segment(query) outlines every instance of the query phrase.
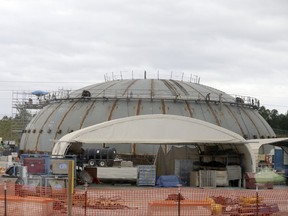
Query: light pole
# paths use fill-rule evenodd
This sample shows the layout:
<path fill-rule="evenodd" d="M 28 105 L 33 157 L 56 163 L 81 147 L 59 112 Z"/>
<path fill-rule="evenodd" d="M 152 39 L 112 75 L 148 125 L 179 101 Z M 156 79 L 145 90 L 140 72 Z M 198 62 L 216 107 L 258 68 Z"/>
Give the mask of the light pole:
<path fill-rule="evenodd" d="M 86 216 L 87 210 L 87 192 L 88 186 L 89 186 L 87 182 L 85 181 L 84 187 L 85 191 L 85 216 Z"/>
<path fill-rule="evenodd" d="M 259 203 L 258 205 L 259 200 L 258 195 L 258 185 L 256 182 L 256 216 L 258 216 L 259 208 Z"/>
<path fill-rule="evenodd" d="M 179 184 L 177 185 L 178 187 L 178 216 L 180 216 L 181 211 L 180 207 L 181 195 L 181 186 L 183 185 Z"/>
<path fill-rule="evenodd" d="M 4 185 L 4 216 L 7 216 L 7 199 L 6 201 L 7 195 L 7 185 L 5 180 Z"/>

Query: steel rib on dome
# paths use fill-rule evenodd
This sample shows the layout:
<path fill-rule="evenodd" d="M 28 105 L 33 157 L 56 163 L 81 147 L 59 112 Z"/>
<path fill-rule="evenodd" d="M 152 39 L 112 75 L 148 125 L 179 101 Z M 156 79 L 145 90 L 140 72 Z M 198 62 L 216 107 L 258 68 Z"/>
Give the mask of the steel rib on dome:
<path fill-rule="evenodd" d="M 269 125 L 259 114 L 257 110 L 258 106 L 257 99 L 249 97 L 236 97 L 229 95 L 222 91 L 197 83 L 174 80 L 150 79 L 133 79 L 131 80 L 115 80 L 91 85 L 77 90 L 70 93 L 69 97 L 65 98 L 58 98 L 50 102 L 27 126 L 21 140 L 20 149 L 25 152 L 50 152 L 54 144 L 54 140 L 58 140 L 64 135 L 70 132 L 89 126 L 114 119 L 135 115 L 156 114 L 168 114 L 185 116 L 194 118 L 209 122 L 228 129 L 240 135 L 245 138 L 263 138 L 275 137 L 275 134 Z M 83 90 L 88 90 L 91 94 L 90 98 L 83 99 L 82 94 Z M 36 130 L 36 133 L 28 133 L 29 129 L 31 131 Z"/>

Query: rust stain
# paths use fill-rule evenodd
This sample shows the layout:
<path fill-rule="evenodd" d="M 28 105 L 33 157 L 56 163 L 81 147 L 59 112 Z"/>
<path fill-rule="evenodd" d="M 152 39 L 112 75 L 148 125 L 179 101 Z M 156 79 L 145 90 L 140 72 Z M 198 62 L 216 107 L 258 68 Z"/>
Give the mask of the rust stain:
<path fill-rule="evenodd" d="M 259 130 L 258 129 L 258 128 L 254 122 L 251 117 L 246 111 L 246 110 L 241 107 L 239 107 L 246 115 L 252 123 L 254 126 L 258 134 L 258 138 L 260 138 L 261 135 Z"/>
<path fill-rule="evenodd" d="M 211 106 L 209 101 L 206 101 L 206 103 L 211 112 L 215 119 L 218 126 L 220 126 L 220 122 L 216 114 Z"/>
<path fill-rule="evenodd" d="M 78 99 L 77 101 L 75 101 L 65 113 L 60 122 L 56 130 L 57 132 L 59 130 L 64 121 L 64 120 L 66 117 L 74 107 L 79 101 Z M 54 139 L 56 139 L 57 135 L 57 133 L 55 133 Z"/>
<path fill-rule="evenodd" d="M 43 130 L 44 127 L 50 118 L 56 111 L 60 106 L 61 104 L 60 102 L 57 107 L 49 114 L 48 118 L 45 119 L 47 120 L 45 120 L 43 125 L 42 126 L 40 130 Z M 39 133 L 36 140 L 36 146 L 35 151 L 37 152 L 38 151 L 38 147 L 41 134 Z"/>
<path fill-rule="evenodd" d="M 244 132 L 243 128 L 242 128 L 240 123 L 232 111 L 228 105 L 224 104 L 227 109 L 236 122 L 241 131 L 243 137 L 245 133 Z"/>
<path fill-rule="evenodd" d="M 83 116 L 82 120 L 80 124 L 80 128 L 79 126 L 80 130 L 83 126 L 84 122 L 86 119 L 90 111 L 95 104 L 96 103 L 96 99 L 89 107 L 86 111 L 84 117 Z"/>
<path fill-rule="evenodd" d="M 139 99 L 137 104 L 136 115 L 139 115 L 140 114 L 141 106 L 141 101 L 142 103 L 141 99 Z"/>
<path fill-rule="evenodd" d="M 189 101 L 185 101 L 185 103 L 187 107 L 188 112 L 190 117 L 193 117 L 193 114 L 190 106 L 188 102 Z"/>
<path fill-rule="evenodd" d="M 163 99 L 161 100 L 162 104 L 162 113 L 165 114 L 166 114 L 165 104 L 165 100 Z"/>
<path fill-rule="evenodd" d="M 128 85 L 128 86 L 123 93 L 122 96 L 125 96 L 129 89 L 134 83 L 138 81 L 138 80 L 139 79 L 135 80 Z"/>
<path fill-rule="evenodd" d="M 180 95 L 174 85 L 169 82 L 166 80 L 161 80 L 166 86 L 170 91 L 172 94 L 173 95 L 176 97 Z"/>
<path fill-rule="evenodd" d="M 112 107 L 109 113 L 109 115 L 107 121 L 110 121 L 112 119 L 112 115 L 115 108 L 117 104 L 118 100 L 117 98 L 113 103 Z"/>
<path fill-rule="evenodd" d="M 173 82 L 186 96 L 190 95 L 189 94 L 189 93 L 179 82 L 175 80 L 171 80 L 171 82 Z M 174 88 L 176 89 L 175 86 Z"/>

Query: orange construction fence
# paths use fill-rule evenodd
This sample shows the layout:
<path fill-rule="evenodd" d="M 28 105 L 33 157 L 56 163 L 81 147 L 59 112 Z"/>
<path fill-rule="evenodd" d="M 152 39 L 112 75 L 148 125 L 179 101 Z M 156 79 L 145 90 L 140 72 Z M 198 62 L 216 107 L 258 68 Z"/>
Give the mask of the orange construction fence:
<path fill-rule="evenodd" d="M 171 188 L 141 187 L 134 186 L 118 187 L 113 186 L 109 187 L 103 187 L 100 185 L 89 187 L 85 191 L 84 187 L 76 188 L 72 195 L 72 205 L 68 207 L 68 193 L 67 189 L 53 189 L 50 187 L 37 187 L 31 186 L 8 184 L 0 184 L 0 215 L 10 216 L 31 216 L 35 215 L 40 216 L 59 216 L 71 214 L 77 216 L 87 215 L 94 216 L 175 216 L 199 216 L 214 215 L 237 216 L 259 215 L 264 216 L 280 216 L 288 215 L 288 191 L 287 187 L 270 189 L 253 190 L 234 188 L 206 188 L 204 189 L 191 187 Z M 67 209 L 71 207 L 71 212 Z"/>

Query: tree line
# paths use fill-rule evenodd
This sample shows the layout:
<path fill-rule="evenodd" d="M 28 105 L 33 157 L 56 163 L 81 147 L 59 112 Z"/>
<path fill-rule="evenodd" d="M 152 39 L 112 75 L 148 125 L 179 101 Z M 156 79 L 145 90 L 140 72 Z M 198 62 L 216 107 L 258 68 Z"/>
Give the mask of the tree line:
<path fill-rule="evenodd" d="M 11 117 L 4 116 L 0 122 L 0 136 L 2 139 L 3 140 L 13 140 L 18 141 L 19 139 L 17 135 L 17 134 L 12 132 L 11 127 L 13 120 Z"/>
<path fill-rule="evenodd" d="M 279 113 L 278 110 L 274 109 L 270 110 L 265 108 L 265 106 L 261 106 L 258 111 L 259 111 L 259 113 L 267 122 L 273 129 L 277 136 L 277 137 L 279 136 L 288 135 L 288 112 L 287 110 L 286 114 Z"/>
<path fill-rule="evenodd" d="M 27 124 L 31 121 L 33 116 L 25 109 L 23 108 L 19 108 L 18 111 L 18 113 L 13 117 L 4 116 L 0 121 L 0 136 L 2 139 L 3 140 L 13 140 L 17 142 L 15 143 L 20 143 L 21 134 L 18 132 L 24 130 Z"/>

